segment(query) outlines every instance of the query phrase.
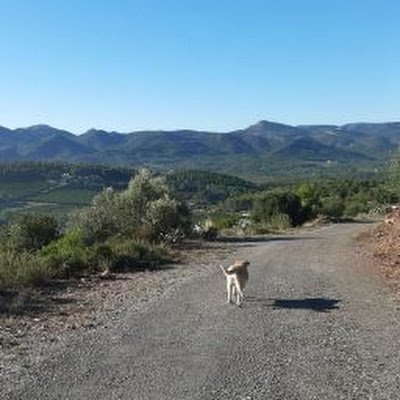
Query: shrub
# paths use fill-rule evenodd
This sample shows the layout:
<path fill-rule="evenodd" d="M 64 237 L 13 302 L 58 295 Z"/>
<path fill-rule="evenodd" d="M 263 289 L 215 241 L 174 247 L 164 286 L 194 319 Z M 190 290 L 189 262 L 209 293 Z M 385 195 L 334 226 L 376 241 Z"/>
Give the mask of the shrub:
<path fill-rule="evenodd" d="M 177 201 L 172 195 L 164 179 L 159 177 L 157 178 L 152 177 L 148 171 L 142 170 L 130 182 L 127 190 L 121 193 L 118 197 L 119 206 L 118 211 L 122 217 L 120 227 L 120 232 L 124 232 L 126 236 L 154 241 L 163 241 L 169 237 L 177 237 L 174 234 L 177 230 L 183 233 L 190 231 L 191 222 L 191 218 L 189 210 L 184 203 Z"/>
<path fill-rule="evenodd" d="M 51 243 L 40 251 L 40 255 L 47 266 L 53 273 L 54 276 L 60 278 L 69 278 L 75 276 L 80 276 L 87 272 L 92 266 L 90 261 L 93 259 L 92 249 L 85 245 L 81 232 L 75 229 L 71 229 L 66 231 L 60 239 Z"/>
<path fill-rule="evenodd" d="M 274 214 L 260 222 L 255 222 L 251 223 L 247 228 L 246 226 L 246 232 L 249 234 L 260 234 L 262 235 L 271 233 L 275 233 L 278 231 L 282 231 L 287 229 L 292 226 L 290 222 L 289 218 L 287 214 Z"/>
<path fill-rule="evenodd" d="M 51 216 L 38 215 L 32 214 L 23 214 L 17 216 L 6 228 L 6 247 L 20 251 L 28 251 L 37 250 L 56 239 L 58 235 L 57 222 L 55 218 Z"/>
<path fill-rule="evenodd" d="M 202 238 L 207 241 L 214 241 L 217 239 L 218 235 L 218 229 L 215 227 L 212 226 L 207 228 L 202 232 Z"/>
<path fill-rule="evenodd" d="M 118 214 L 118 208 L 116 202 L 116 194 L 111 189 L 106 189 L 98 195 L 94 197 L 90 206 L 84 208 L 71 216 L 69 224 L 72 227 L 80 231 L 82 235 L 82 239 L 88 244 L 92 244 L 96 242 L 105 240 L 119 231 L 119 225 L 117 220 Z"/>
<path fill-rule="evenodd" d="M 53 272 L 45 262 L 39 257 L 29 252 L 24 251 L 22 252 L 18 252 L 14 250 L 2 252 L 0 260 L 0 287 L 8 288 L 13 287 L 17 288 L 20 287 L 26 287 L 37 286 L 47 281 L 53 277 Z"/>
<path fill-rule="evenodd" d="M 149 172 L 143 170 L 132 179 L 127 190 L 117 193 L 110 189 L 105 190 L 94 198 L 90 206 L 81 210 L 70 219 L 68 229 L 59 237 L 56 222 L 52 217 L 44 216 L 22 215 L 0 233 L 3 239 L 0 252 L 5 254 L 0 264 L 0 284 L 5 286 L 10 285 L 34 285 L 49 278 L 63 278 L 78 277 L 91 272 L 108 269 L 121 270 L 136 268 L 151 268 L 171 260 L 165 247 L 150 244 L 150 242 L 166 242 L 179 240 L 191 228 L 191 215 L 186 205 L 178 201 L 173 197 L 165 183 L 164 179 L 152 177 Z"/>
<path fill-rule="evenodd" d="M 297 189 L 296 193 L 299 197 L 303 206 L 307 205 L 312 206 L 318 206 L 320 203 L 320 193 L 318 187 L 316 183 L 302 183 Z"/>
<path fill-rule="evenodd" d="M 251 210 L 251 209 L 253 205 L 255 195 L 253 194 L 243 194 L 241 195 L 236 197 L 234 196 L 227 198 L 224 203 L 224 208 L 229 211 L 233 212 L 246 211 Z"/>
<path fill-rule="evenodd" d="M 287 229 L 291 227 L 291 223 L 288 215 L 287 214 L 277 213 L 279 214 L 274 214 L 268 219 L 267 224 L 269 225 L 270 229 L 274 231 L 278 230 L 283 230 Z"/>
<path fill-rule="evenodd" d="M 261 235 L 268 234 L 273 232 L 270 225 L 268 223 L 264 222 L 259 222 L 261 223 L 255 223 L 249 226 L 248 230 L 247 228 L 248 233 L 253 234 Z"/>
<path fill-rule="evenodd" d="M 283 193 L 270 193 L 255 200 L 252 211 L 252 219 L 257 222 L 268 221 L 275 215 L 285 214 L 288 216 L 291 226 L 295 226 L 299 225 L 305 221 L 306 216 L 299 197 L 291 192 L 285 192 Z"/>
<path fill-rule="evenodd" d="M 298 187 L 296 192 L 297 196 L 299 196 L 303 210 L 303 222 L 310 219 L 315 218 L 321 206 L 320 191 L 315 183 L 303 183 Z"/>
<path fill-rule="evenodd" d="M 95 197 L 91 205 L 78 213 L 71 221 L 71 225 L 78 228 L 82 231 L 85 242 L 91 244 L 104 241 L 115 236 L 141 239 L 151 241 L 162 241 L 169 237 L 178 230 L 183 233 L 189 232 L 190 224 L 190 213 L 187 207 L 173 198 L 163 179 L 151 177 L 148 171 L 142 170 L 130 182 L 127 190 L 120 193 L 115 193 L 111 190 L 107 190 Z"/>
<path fill-rule="evenodd" d="M 348 203 L 345 206 L 344 214 L 348 216 L 352 216 L 353 217 L 358 215 L 364 213 L 368 212 L 368 208 L 365 203 L 358 201 L 352 201 Z"/>
<path fill-rule="evenodd" d="M 206 220 L 202 222 L 202 225 L 199 232 L 201 235 L 202 239 L 209 241 L 213 241 L 217 239 L 218 235 L 218 230 L 214 222 L 211 218 L 207 218 Z"/>
<path fill-rule="evenodd" d="M 344 202 L 342 200 L 338 199 L 334 199 L 330 198 L 330 199 L 324 201 L 321 208 L 320 209 L 320 213 L 326 216 L 333 218 L 341 218 L 343 215 L 345 208 Z"/>
<path fill-rule="evenodd" d="M 222 215 L 217 215 L 212 217 L 213 226 L 218 230 L 220 230 L 232 228 L 236 226 L 239 222 L 239 220 L 240 216 L 232 214 L 220 214 Z"/>
<path fill-rule="evenodd" d="M 162 198 L 150 202 L 145 214 L 144 222 L 150 229 L 151 235 L 150 239 L 157 241 L 167 237 L 172 232 L 180 227 L 180 219 L 178 209 L 178 204 L 176 200 L 172 199 L 167 195 Z"/>
<path fill-rule="evenodd" d="M 107 243 L 107 244 L 112 251 L 112 265 L 111 269 L 115 271 L 122 271 L 140 268 L 153 268 L 157 266 L 171 261 L 167 249 L 162 246 L 153 245 L 146 242 L 130 239 L 122 241 L 113 239 Z"/>

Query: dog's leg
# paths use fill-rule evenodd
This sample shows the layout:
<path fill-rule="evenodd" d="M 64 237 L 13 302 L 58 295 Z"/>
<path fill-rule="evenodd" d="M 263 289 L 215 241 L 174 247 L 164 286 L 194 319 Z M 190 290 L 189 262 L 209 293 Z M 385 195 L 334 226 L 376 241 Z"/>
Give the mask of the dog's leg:
<path fill-rule="evenodd" d="M 242 289 L 241 291 L 240 285 L 238 280 L 236 280 L 235 283 L 236 301 L 236 303 L 239 307 L 242 304 L 244 295 L 243 294 Z"/>
<path fill-rule="evenodd" d="M 232 294 L 233 292 L 232 298 L 233 296 L 236 300 L 238 295 L 237 292 L 237 288 L 235 283 L 233 286 L 232 284 Z"/>
<path fill-rule="evenodd" d="M 232 286 L 230 281 L 228 279 L 227 282 L 227 302 L 228 304 L 232 302 Z"/>
<path fill-rule="evenodd" d="M 241 291 L 238 292 L 237 301 L 237 305 L 240 306 L 242 305 L 244 296 L 243 297 L 243 292 Z"/>
<path fill-rule="evenodd" d="M 232 284 L 230 278 L 229 280 L 229 276 L 222 265 L 220 265 L 220 267 L 224 274 L 226 278 L 227 296 L 227 303 L 231 303 L 232 301 Z"/>

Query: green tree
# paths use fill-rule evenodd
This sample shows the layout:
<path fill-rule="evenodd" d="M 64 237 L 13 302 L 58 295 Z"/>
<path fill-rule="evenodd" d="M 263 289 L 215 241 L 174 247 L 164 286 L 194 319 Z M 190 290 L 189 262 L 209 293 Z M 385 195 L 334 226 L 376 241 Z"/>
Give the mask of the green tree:
<path fill-rule="evenodd" d="M 289 192 L 285 192 L 281 193 L 270 193 L 262 197 L 256 198 L 252 211 L 252 217 L 256 222 L 267 221 L 273 216 L 280 214 L 285 214 L 287 215 L 292 226 L 297 226 L 304 222 L 305 218 L 304 211 L 300 199 L 296 194 Z"/>
<path fill-rule="evenodd" d="M 98 195 L 93 198 L 91 205 L 80 210 L 70 217 L 70 225 L 75 228 L 78 228 L 81 232 L 85 242 L 91 244 L 98 241 L 102 241 L 116 234 L 119 228 L 118 221 L 118 216 L 116 204 L 116 195 L 112 189 L 106 189 Z"/>
<path fill-rule="evenodd" d="M 78 212 L 72 220 L 72 225 L 80 229 L 87 243 L 95 243 L 116 236 L 123 236 L 127 238 L 137 238 L 156 241 L 161 241 L 170 236 L 177 230 L 183 233 L 187 231 L 190 224 L 190 214 L 188 208 L 183 204 L 175 199 L 167 186 L 164 178 L 154 177 L 146 170 L 141 170 L 129 183 L 127 190 L 117 193 L 111 190 L 107 190 L 96 196 L 90 206 Z"/>

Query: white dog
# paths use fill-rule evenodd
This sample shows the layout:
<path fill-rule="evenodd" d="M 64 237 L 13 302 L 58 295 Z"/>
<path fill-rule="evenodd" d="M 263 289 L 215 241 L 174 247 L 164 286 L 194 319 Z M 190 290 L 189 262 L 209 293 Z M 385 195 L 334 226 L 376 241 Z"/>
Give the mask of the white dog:
<path fill-rule="evenodd" d="M 244 296 L 243 291 L 246 285 L 249 278 L 249 274 L 247 268 L 250 263 L 246 260 L 240 260 L 236 261 L 226 269 L 221 265 L 220 266 L 223 272 L 226 277 L 227 285 L 227 302 L 230 303 L 233 301 L 233 296 L 237 297 L 236 298 L 236 304 L 240 306 L 242 304 Z"/>

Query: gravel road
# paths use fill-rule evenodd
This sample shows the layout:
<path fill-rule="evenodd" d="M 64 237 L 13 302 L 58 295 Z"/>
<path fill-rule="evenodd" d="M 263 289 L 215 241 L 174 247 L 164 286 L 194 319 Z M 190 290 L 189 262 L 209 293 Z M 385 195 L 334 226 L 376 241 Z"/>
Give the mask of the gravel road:
<path fill-rule="evenodd" d="M 9 386 L 5 381 L 3 399 L 62 399 L 169 399 L 364 399 L 400 399 L 400 319 L 399 303 L 394 293 L 369 271 L 369 261 L 356 251 L 357 246 L 351 238 L 366 226 L 358 223 L 323 227 L 310 232 L 301 232 L 264 241 L 230 243 L 237 256 L 248 258 L 251 262 L 249 283 L 244 304 L 241 308 L 226 304 L 225 283 L 221 271 L 216 268 L 188 279 L 182 284 L 174 286 L 143 310 L 128 309 L 109 325 L 66 339 L 66 342 L 43 351 L 34 364 L 22 375 L 19 383 Z"/>

